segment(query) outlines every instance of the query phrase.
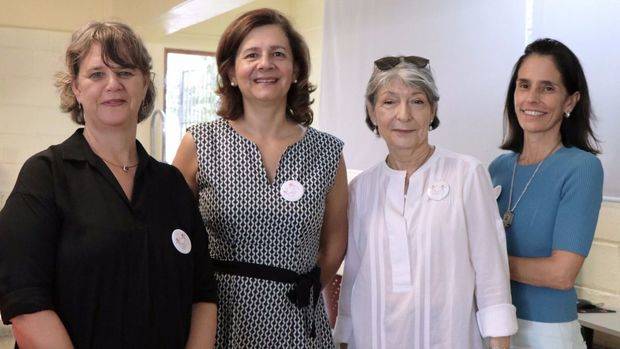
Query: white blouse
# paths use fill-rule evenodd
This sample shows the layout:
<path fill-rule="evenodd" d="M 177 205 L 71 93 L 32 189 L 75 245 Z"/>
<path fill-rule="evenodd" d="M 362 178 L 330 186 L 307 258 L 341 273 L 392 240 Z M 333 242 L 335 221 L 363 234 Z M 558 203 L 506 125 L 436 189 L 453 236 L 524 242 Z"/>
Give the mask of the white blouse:
<path fill-rule="evenodd" d="M 339 313 L 334 335 L 337 343 L 348 343 L 349 348 L 472 348 L 483 348 L 483 337 L 509 336 L 517 331 L 516 311 L 511 302 L 505 235 L 488 173 L 482 164 L 474 158 L 437 148 L 430 159 L 410 176 L 408 190 L 404 195 L 405 171 L 391 170 L 384 161 L 358 175 L 350 184 L 349 222 L 349 240 L 339 304 Z"/>

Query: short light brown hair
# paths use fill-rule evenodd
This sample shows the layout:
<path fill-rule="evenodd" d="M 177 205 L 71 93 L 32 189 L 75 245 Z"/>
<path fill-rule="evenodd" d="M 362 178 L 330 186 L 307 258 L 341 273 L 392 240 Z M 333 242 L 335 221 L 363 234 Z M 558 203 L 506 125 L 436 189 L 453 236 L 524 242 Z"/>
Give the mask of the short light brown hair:
<path fill-rule="evenodd" d="M 128 25 L 117 22 L 90 22 L 73 33 L 70 43 L 66 51 L 66 71 L 57 73 L 55 84 L 60 94 L 60 107 L 63 112 L 70 113 L 71 119 L 78 124 L 84 125 L 85 123 L 81 108 L 72 90 L 72 84 L 77 78 L 81 61 L 89 52 L 94 43 L 98 43 L 101 47 L 103 62 L 109 66 L 113 63 L 125 68 L 141 70 L 148 85 L 146 94 L 138 113 L 138 122 L 147 118 L 153 110 L 156 94 L 151 72 L 152 68 L 152 60 L 142 41 Z"/>
<path fill-rule="evenodd" d="M 247 12 L 240 16 L 229 25 L 223 34 L 219 42 L 216 54 L 216 60 L 218 68 L 218 86 L 217 93 L 220 97 L 220 103 L 217 114 L 226 119 L 235 120 L 243 115 L 243 104 L 242 95 L 239 89 L 231 85 L 229 73 L 234 67 L 238 49 L 245 37 L 255 28 L 267 25 L 277 25 L 282 29 L 288 39 L 292 52 L 296 75 L 297 83 L 291 84 L 287 97 L 286 116 L 298 123 L 307 126 L 313 122 L 313 113 L 310 106 L 314 102 L 310 98 L 310 93 L 317 89 L 309 81 L 310 64 L 309 49 L 304 39 L 292 26 L 288 19 L 278 11 L 271 9 L 264 8 Z"/>

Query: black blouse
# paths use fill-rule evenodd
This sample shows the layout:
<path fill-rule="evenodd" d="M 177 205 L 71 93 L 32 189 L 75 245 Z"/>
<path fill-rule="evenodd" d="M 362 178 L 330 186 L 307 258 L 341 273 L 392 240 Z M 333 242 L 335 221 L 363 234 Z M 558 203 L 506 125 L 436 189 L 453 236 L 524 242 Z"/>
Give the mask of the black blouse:
<path fill-rule="evenodd" d="M 132 198 L 130 202 L 112 173 L 103 162 L 90 148 L 80 129 L 63 143 L 35 155 L 24 164 L 13 190 L 0 214 L 0 310 L 5 324 L 15 316 L 50 309 L 59 315 L 75 347 L 80 348 L 182 348 L 186 343 L 190 327 L 192 303 L 216 301 L 216 286 L 208 253 L 207 236 L 193 195 L 178 169 L 152 159 L 137 141 L 139 164 L 136 171 Z M 179 235 L 189 237 L 192 249 L 186 254 L 189 244 L 178 244 Z"/>

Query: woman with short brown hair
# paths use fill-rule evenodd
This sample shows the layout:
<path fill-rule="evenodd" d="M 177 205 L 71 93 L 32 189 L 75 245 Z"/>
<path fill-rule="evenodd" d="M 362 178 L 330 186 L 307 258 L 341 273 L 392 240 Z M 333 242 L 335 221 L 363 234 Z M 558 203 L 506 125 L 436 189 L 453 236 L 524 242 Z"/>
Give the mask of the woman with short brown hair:
<path fill-rule="evenodd" d="M 151 77 L 151 59 L 142 42 L 128 26 L 114 22 L 92 22 L 74 33 L 67 51 L 67 72 L 59 75 L 62 108 L 79 124 L 84 125 L 65 141 L 33 156 L 26 161 L 0 215 L 0 307 L 4 323 L 12 325 L 17 344 L 23 348 L 211 348 L 214 342 L 216 314 L 216 288 L 208 253 L 207 237 L 193 196 L 179 171 L 150 157 L 136 139 L 137 123 L 150 115 L 155 94 Z"/>

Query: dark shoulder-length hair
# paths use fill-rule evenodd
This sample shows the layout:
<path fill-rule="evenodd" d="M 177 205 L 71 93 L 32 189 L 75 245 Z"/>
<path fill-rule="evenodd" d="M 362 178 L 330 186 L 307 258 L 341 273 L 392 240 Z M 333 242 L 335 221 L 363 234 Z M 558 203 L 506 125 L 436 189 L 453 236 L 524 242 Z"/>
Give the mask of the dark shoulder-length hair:
<path fill-rule="evenodd" d="M 524 137 L 523 130 L 519 124 L 515 110 L 514 95 L 519 69 L 526 58 L 533 54 L 551 57 L 562 78 L 563 83 L 569 95 L 579 92 L 581 97 L 573 109 L 569 118 L 563 118 L 560 129 L 562 143 L 566 147 L 576 147 L 593 154 L 600 153 L 598 140 L 594 134 L 591 125 L 595 118 L 592 112 L 590 98 L 586 78 L 578 58 L 569 48 L 559 41 L 548 38 L 543 38 L 530 43 L 525 49 L 524 53 L 515 64 L 508 87 L 505 104 L 504 115 L 507 127 L 504 133 L 504 141 L 500 148 L 520 153 L 523 149 Z"/>
<path fill-rule="evenodd" d="M 286 116 L 298 123 L 307 126 L 313 122 L 313 113 L 310 106 L 313 102 L 310 98 L 310 93 L 316 89 L 314 85 L 309 82 L 310 62 L 309 49 L 304 39 L 292 26 L 289 20 L 281 13 L 272 9 L 263 8 L 247 12 L 240 16 L 229 25 L 223 34 L 217 47 L 216 58 L 218 69 L 218 84 L 217 93 L 220 98 L 217 114 L 224 118 L 233 120 L 243 116 L 243 105 L 241 92 L 237 86 L 231 86 L 229 72 L 234 68 L 236 55 L 241 43 L 254 28 L 267 25 L 277 25 L 282 29 L 288 39 L 292 52 L 297 82 L 291 85 L 287 95 Z"/>

